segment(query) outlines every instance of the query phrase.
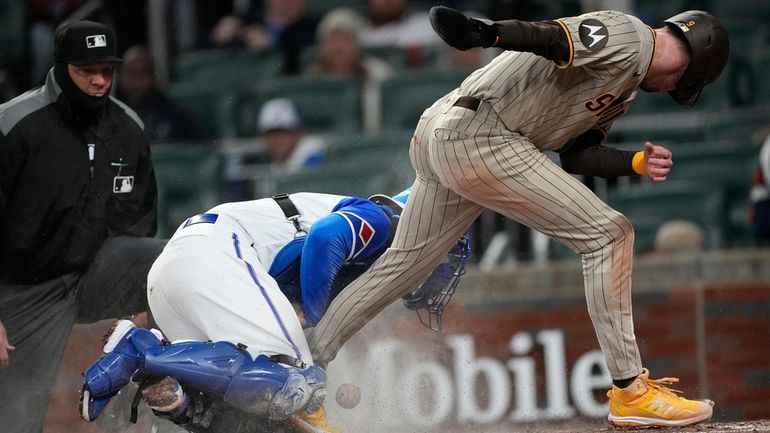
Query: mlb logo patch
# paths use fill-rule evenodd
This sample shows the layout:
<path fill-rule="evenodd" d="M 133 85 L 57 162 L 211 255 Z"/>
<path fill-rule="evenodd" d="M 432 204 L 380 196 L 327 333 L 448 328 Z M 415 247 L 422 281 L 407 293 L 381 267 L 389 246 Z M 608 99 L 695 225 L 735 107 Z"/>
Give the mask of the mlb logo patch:
<path fill-rule="evenodd" d="M 106 37 L 103 33 L 98 35 L 92 35 L 86 37 L 87 47 L 89 48 L 93 48 L 106 47 L 107 45 Z"/>
<path fill-rule="evenodd" d="M 132 192 L 134 183 L 134 176 L 115 176 L 113 184 L 113 193 L 119 194 L 122 193 L 128 193 Z"/>

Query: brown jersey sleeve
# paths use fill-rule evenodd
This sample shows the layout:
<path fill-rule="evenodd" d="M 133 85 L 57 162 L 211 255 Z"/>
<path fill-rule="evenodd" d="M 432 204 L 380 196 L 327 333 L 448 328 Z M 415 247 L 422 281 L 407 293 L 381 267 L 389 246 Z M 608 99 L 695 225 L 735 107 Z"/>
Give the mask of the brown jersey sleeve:
<path fill-rule="evenodd" d="M 492 46 L 508 50 L 529 52 L 560 63 L 567 62 L 570 58 L 571 45 L 568 34 L 562 28 L 560 24 L 554 21 L 548 21 L 528 22 L 516 20 L 496 21 L 494 28 L 498 31 L 498 38 Z"/>
<path fill-rule="evenodd" d="M 636 174 L 632 167 L 632 162 L 635 152 L 622 150 L 602 145 L 601 141 L 603 136 L 599 130 L 590 130 L 576 138 L 568 148 L 559 154 L 562 168 L 569 173 L 607 178 L 632 175 Z"/>

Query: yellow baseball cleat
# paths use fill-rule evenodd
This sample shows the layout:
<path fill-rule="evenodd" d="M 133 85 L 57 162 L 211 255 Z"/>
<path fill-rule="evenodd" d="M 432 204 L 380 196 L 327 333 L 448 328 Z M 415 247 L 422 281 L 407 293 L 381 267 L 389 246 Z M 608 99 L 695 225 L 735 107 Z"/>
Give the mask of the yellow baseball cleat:
<path fill-rule="evenodd" d="M 678 378 L 665 378 L 654 380 L 649 379 L 649 372 L 646 368 L 627 388 L 622 389 L 614 386 L 607 393 L 610 411 L 608 418 L 609 423 L 617 427 L 656 426 L 686 426 L 702 422 L 711 418 L 713 410 L 713 403 L 706 400 L 689 400 L 678 395 L 679 391 L 667 388 L 667 385 L 678 382 Z"/>

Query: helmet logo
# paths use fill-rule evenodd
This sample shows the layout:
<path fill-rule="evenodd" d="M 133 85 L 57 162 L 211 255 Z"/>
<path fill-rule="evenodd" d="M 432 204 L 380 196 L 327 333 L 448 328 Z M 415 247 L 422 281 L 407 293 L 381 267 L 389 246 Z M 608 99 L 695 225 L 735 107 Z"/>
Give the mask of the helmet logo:
<path fill-rule="evenodd" d="M 592 51 L 597 51 L 603 48 L 607 43 L 609 34 L 606 26 L 596 19 L 588 19 L 580 23 L 579 28 L 579 32 L 580 40 L 586 48 Z"/>
<path fill-rule="evenodd" d="M 689 21 L 687 24 L 680 22 L 673 23 L 678 27 L 680 28 L 682 32 L 689 32 L 689 26 L 691 26 L 695 24 L 694 21 Z"/>

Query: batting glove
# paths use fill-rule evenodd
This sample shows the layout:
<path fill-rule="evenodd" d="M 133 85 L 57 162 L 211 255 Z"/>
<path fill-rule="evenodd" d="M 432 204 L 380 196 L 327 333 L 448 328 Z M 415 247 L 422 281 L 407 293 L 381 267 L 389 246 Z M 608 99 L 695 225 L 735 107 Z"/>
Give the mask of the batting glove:
<path fill-rule="evenodd" d="M 435 6 L 430 9 L 430 21 L 433 28 L 438 35 L 449 45 L 463 51 L 476 47 L 482 47 L 486 48 L 490 47 L 496 43 L 499 37 L 499 33 L 494 22 L 488 20 L 484 20 L 469 18 L 458 11 L 444 6 Z"/>

